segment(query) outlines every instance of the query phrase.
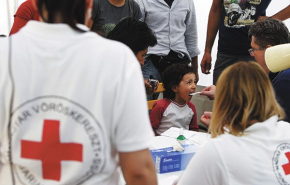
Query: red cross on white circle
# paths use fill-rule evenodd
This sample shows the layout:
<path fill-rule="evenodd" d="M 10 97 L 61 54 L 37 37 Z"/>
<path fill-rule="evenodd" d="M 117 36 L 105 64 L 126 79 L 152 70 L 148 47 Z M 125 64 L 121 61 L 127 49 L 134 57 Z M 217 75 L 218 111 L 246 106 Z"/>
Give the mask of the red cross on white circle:
<path fill-rule="evenodd" d="M 41 160 L 42 164 L 43 179 L 46 179 L 60 181 L 61 177 L 61 161 L 74 161 L 83 162 L 83 145 L 76 143 L 60 143 L 60 122 L 56 120 L 44 120 L 43 133 L 41 142 L 37 142 L 25 140 L 21 140 L 21 157 L 23 158 L 35 160 Z"/>
<path fill-rule="evenodd" d="M 285 154 L 289 162 L 288 164 L 286 164 L 282 165 L 282 167 L 284 171 L 285 175 L 289 175 L 290 174 L 290 152 L 289 152 L 285 153 Z"/>

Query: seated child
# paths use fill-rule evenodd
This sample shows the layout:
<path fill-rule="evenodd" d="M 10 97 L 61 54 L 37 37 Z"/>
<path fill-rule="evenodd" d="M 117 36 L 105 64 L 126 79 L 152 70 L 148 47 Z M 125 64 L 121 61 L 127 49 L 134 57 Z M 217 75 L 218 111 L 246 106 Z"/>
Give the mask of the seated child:
<path fill-rule="evenodd" d="M 192 96 L 190 94 L 195 92 L 196 88 L 196 79 L 194 69 L 189 60 L 189 64 L 174 64 L 170 66 L 165 70 L 163 80 L 163 85 L 165 89 L 163 93 L 164 98 L 154 103 L 150 116 L 150 119 L 152 127 L 156 135 L 160 135 L 167 130 L 172 127 L 183 128 L 189 130 L 198 131 L 197 117 L 196 110 L 194 104 L 190 102 Z"/>

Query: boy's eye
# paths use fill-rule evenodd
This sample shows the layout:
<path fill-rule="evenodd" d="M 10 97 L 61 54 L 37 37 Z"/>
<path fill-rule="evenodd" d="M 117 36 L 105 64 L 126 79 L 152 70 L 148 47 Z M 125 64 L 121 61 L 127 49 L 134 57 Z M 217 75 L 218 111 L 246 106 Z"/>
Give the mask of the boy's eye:
<path fill-rule="evenodd" d="M 191 80 L 187 82 L 187 84 L 191 84 L 192 82 L 192 80 Z"/>

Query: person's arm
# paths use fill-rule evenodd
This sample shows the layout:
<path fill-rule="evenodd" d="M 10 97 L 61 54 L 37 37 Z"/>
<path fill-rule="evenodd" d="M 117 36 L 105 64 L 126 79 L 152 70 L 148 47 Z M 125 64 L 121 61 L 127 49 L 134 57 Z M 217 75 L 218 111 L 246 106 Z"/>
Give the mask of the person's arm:
<path fill-rule="evenodd" d="M 191 58 L 192 65 L 193 65 L 196 70 L 195 73 L 196 73 L 196 77 L 197 83 L 199 79 L 198 70 L 198 64 L 197 57 L 200 53 L 200 51 L 198 47 L 198 43 L 197 26 L 196 16 L 194 3 L 193 2 L 192 0 L 189 0 L 190 5 L 189 6 L 190 11 L 186 17 L 185 23 L 186 25 L 186 30 L 184 34 L 186 47 Z"/>
<path fill-rule="evenodd" d="M 271 18 L 277 19 L 283 21 L 289 18 L 290 18 L 290 5 L 287 6 L 287 7 L 275 14 L 276 15 L 271 16 Z M 266 16 L 259 16 L 258 20 L 260 20 L 268 17 Z"/>
<path fill-rule="evenodd" d="M 9 35 L 11 35 L 17 33 L 20 29 L 26 25 L 29 20 L 16 16 L 15 16 L 13 25 L 12 27 Z"/>
<path fill-rule="evenodd" d="M 270 17 L 276 19 L 283 21 L 289 18 L 290 18 L 290 5 L 288 5 L 288 6 L 279 12 L 272 16 Z"/>
<path fill-rule="evenodd" d="M 193 67 L 195 67 L 193 68 L 197 70 L 195 72 L 196 80 L 196 84 L 199 80 L 198 67 L 198 56 L 197 56 L 195 57 L 194 57 L 191 59 Z"/>
<path fill-rule="evenodd" d="M 150 120 L 152 128 L 156 136 L 159 135 L 156 132 L 156 128 L 157 130 L 160 124 L 161 124 L 161 120 L 164 112 L 164 107 L 159 104 L 161 103 L 155 102 L 151 111 L 150 116 Z"/>
<path fill-rule="evenodd" d="M 212 61 L 211 54 L 212 48 L 217 34 L 219 25 L 221 20 L 221 17 L 223 9 L 223 0 L 213 0 L 209 15 L 207 31 L 207 36 L 205 49 L 203 57 L 201 63 L 201 67 L 202 73 L 207 74 L 211 73 L 210 72 L 211 66 L 211 59 Z"/>
<path fill-rule="evenodd" d="M 206 96 L 211 100 L 213 100 L 215 95 L 216 87 L 217 86 L 213 85 L 207 87 L 201 91 L 200 95 L 205 95 Z"/>
<path fill-rule="evenodd" d="M 88 28 L 92 29 L 93 23 L 93 22 L 92 18 L 90 18 L 87 25 Z"/>
<path fill-rule="evenodd" d="M 26 25 L 28 21 L 33 19 L 34 13 L 35 11 L 33 6 L 30 1 L 26 1 L 22 3 L 17 10 L 17 11 L 14 16 L 14 22 L 11 30 L 9 35 L 11 35 L 17 33 L 20 29 Z"/>
<path fill-rule="evenodd" d="M 154 165 L 151 154 L 150 153 L 148 149 L 145 150 L 144 150 L 133 152 L 120 152 L 119 154 L 120 164 L 124 178 L 126 182 L 126 184 L 131 185 L 157 185 L 157 179 Z"/>
<path fill-rule="evenodd" d="M 189 104 L 189 105 L 192 110 L 194 114 L 189 125 L 189 130 L 195 131 L 199 131 L 199 129 L 197 121 L 197 116 L 196 109 L 194 105 L 195 104 Z"/>

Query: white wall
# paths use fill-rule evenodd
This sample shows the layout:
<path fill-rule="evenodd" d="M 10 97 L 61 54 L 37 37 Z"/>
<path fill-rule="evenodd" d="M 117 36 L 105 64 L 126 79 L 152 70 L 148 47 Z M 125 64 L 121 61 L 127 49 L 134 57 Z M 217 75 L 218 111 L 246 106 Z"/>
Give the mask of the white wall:
<path fill-rule="evenodd" d="M 16 11 L 19 3 L 20 4 L 25 0 L 21 0 L 21 3 L 16 0 L 0 0 L 0 34 L 3 34 L 8 35 L 10 31 L 11 26 L 13 23 L 13 15 Z M 9 9 L 10 13 L 8 16 L 8 6 L 7 6 L 8 4 L 10 8 Z M 8 17 L 11 21 L 10 26 L 9 24 Z M 9 4 L 6 3 L 9 2 Z"/>
<path fill-rule="evenodd" d="M 201 53 L 199 57 L 199 64 L 203 55 L 205 45 L 208 15 L 211 6 L 212 0 L 194 0 L 196 10 L 197 14 L 198 34 L 199 38 L 199 47 L 201 51 Z M 11 15 L 9 16 L 13 22 L 13 15 L 17 8 L 24 0 L 0 0 L 0 34 L 3 34 L 8 35 L 10 29 L 12 27 L 8 25 L 7 1 L 9 1 Z M 290 2 L 286 0 L 272 0 L 272 2 L 269 7 L 267 13 L 269 16 L 274 14 L 277 12 L 290 4 Z M 198 84 L 206 86 L 212 84 L 212 69 L 210 75 L 205 75 L 200 72 L 202 71 L 199 71 L 200 76 L 200 80 Z M 212 58 L 213 62 L 215 61 L 216 57 L 217 47 L 217 38 L 214 46 L 213 47 L 212 54 Z M 284 21 L 290 30 L 290 20 Z M 212 66 L 214 66 L 214 62 L 213 64 Z"/>

